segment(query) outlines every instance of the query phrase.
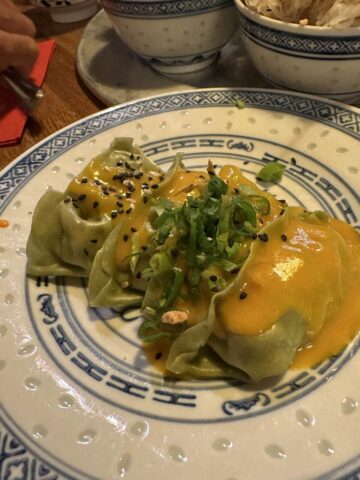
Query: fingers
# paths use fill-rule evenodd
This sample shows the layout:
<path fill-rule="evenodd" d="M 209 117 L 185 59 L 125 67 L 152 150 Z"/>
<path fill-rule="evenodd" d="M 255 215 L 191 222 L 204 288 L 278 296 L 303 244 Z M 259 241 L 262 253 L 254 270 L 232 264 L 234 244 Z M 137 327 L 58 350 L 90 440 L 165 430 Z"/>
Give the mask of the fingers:
<path fill-rule="evenodd" d="M 15 67 L 20 73 L 26 76 L 29 76 L 33 65 L 38 55 L 38 48 L 34 39 L 24 35 L 22 35 L 0 31 L 0 72 L 9 66 Z"/>
<path fill-rule="evenodd" d="M 17 6 L 10 0 L 1 0 L 2 4 L 2 6 L 13 10 L 18 12 L 19 10 Z"/>
<path fill-rule="evenodd" d="M 10 66 L 14 67 L 21 73 L 28 76 L 37 57 L 38 53 L 38 48 L 33 38 L 36 32 L 35 27 L 31 20 L 21 13 L 11 0 L 0 0 L 0 71 Z"/>
<path fill-rule="evenodd" d="M 31 37 L 35 37 L 36 30 L 34 25 L 32 21 L 24 15 L 8 0 L 1 0 L 0 13 L 0 30 L 11 33 L 19 34 Z"/>

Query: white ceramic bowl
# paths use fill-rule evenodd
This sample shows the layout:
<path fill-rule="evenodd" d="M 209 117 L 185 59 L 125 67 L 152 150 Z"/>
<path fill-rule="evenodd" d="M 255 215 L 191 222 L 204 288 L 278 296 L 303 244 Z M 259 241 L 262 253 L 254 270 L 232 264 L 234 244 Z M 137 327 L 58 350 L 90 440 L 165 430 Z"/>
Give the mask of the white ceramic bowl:
<path fill-rule="evenodd" d="M 260 15 L 246 7 L 241 0 L 234 0 L 240 14 L 240 22 L 243 41 L 250 57 L 258 71 L 271 83 L 277 86 L 345 101 L 354 101 L 360 97 L 360 28 L 335 29 L 324 27 L 306 26 L 279 21 Z"/>
<path fill-rule="evenodd" d="M 98 10 L 97 0 L 31 0 L 31 3 L 39 7 L 47 8 L 53 21 L 59 23 L 71 23 L 81 21 L 89 18 L 96 14 Z"/>
<path fill-rule="evenodd" d="M 102 0 L 103 5 L 116 31 L 123 42 L 142 59 L 150 63 L 153 68 L 163 73 L 186 73 L 201 70 L 216 60 L 222 47 L 229 41 L 238 27 L 238 17 L 232 0 L 159 0 L 155 1 L 121 0 Z"/>

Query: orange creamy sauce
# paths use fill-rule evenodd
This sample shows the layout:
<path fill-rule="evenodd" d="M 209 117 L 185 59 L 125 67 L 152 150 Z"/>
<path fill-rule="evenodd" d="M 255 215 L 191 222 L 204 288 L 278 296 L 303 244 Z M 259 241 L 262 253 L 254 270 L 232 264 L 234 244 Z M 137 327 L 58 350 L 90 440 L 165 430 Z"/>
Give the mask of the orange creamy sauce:
<path fill-rule="evenodd" d="M 102 164 L 95 159 L 69 185 L 68 192 L 73 198 L 78 199 L 85 195 L 84 199 L 77 202 L 84 217 L 98 219 L 102 215 L 106 214 L 111 217 L 114 225 L 120 221 L 122 222 L 121 231 L 119 235 L 119 246 L 116 253 L 115 261 L 119 269 L 124 271 L 128 269 L 132 243 L 132 236 L 137 235 L 137 245 L 146 246 L 150 240 L 151 228 L 148 219 L 151 206 L 150 197 L 155 198 L 159 197 L 168 199 L 176 203 L 182 204 L 186 199 L 188 188 L 192 186 L 195 190 L 202 187 L 206 179 L 204 172 L 186 171 L 181 170 L 174 181 L 161 183 L 164 177 L 163 173 L 157 172 L 149 172 L 139 178 L 131 177 L 126 179 L 134 186 L 130 191 L 125 182 L 120 181 L 115 177 L 125 169 L 116 166 L 110 167 Z M 126 193 L 130 193 L 129 198 L 124 197 Z M 145 183 L 149 185 L 145 188 L 141 187 Z M 101 181 L 100 186 L 95 182 Z M 87 183 L 82 183 L 85 178 Z M 158 184 L 157 188 L 151 187 Z"/>
<path fill-rule="evenodd" d="M 353 273 L 350 285 L 344 296 L 343 301 L 337 314 L 333 315 L 322 329 L 321 334 L 314 338 L 297 353 L 292 365 L 293 368 L 305 368 L 313 365 L 339 352 L 353 339 L 360 329 L 360 235 L 346 223 L 334 219 L 331 223 L 333 228 L 345 238 L 353 254 L 353 272 L 349 271 L 349 276 Z"/>
<path fill-rule="evenodd" d="M 5 228 L 9 227 L 10 224 L 8 220 L 4 219 L 0 219 L 0 228 Z"/>
<path fill-rule="evenodd" d="M 160 372 L 165 375 L 174 376 L 174 375 L 166 369 L 166 362 L 172 343 L 172 341 L 168 339 L 164 339 L 153 343 L 147 343 L 143 342 L 142 346 L 145 354 L 149 362 Z"/>
<path fill-rule="evenodd" d="M 290 310 L 294 310 L 301 314 L 307 323 L 306 344 L 297 354 L 292 366 L 298 368 L 309 367 L 333 354 L 337 353 L 348 344 L 360 328 L 360 237 L 348 224 L 332 219 L 325 225 L 316 225 L 303 222 L 298 218 L 293 218 L 285 230 L 269 236 L 269 241 L 260 245 L 256 257 L 246 270 L 240 282 L 233 291 L 218 304 L 217 315 L 223 329 L 241 335 L 256 335 L 269 329 L 277 319 Z M 239 295 L 243 290 L 248 296 L 241 301 Z M 281 240 L 281 234 L 286 234 L 287 241 Z"/>
<path fill-rule="evenodd" d="M 295 309 L 308 320 L 307 343 L 297 354 L 292 366 L 296 368 L 308 367 L 337 352 L 347 345 L 360 329 L 360 236 L 349 225 L 333 219 L 328 226 L 306 224 L 293 220 L 284 232 L 279 232 L 278 236 L 263 244 L 254 264 L 244 273 L 242 284 L 218 306 L 219 320 L 214 333 L 221 335 L 221 331 L 228 330 L 239 334 L 255 335 L 270 328 L 274 321 L 289 309 Z M 132 235 L 137 235 L 137 245 L 146 246 L 150 242 L 151 229 L 148 223 L 150 201 L 144 201 L 145 198 L 161 196 L 181 205 L 189 194 L 197 196 L 208 178 L 204 172 L 180 171 L 173 179 L 162 184 L 163 174 L 159 172 L 146 173 L 140 178 L 129 178 L 134 187 L 129 199 L 124 196 L 129 189 L 115 177 L 121 168 L 101 165 L 101 162 L 94 160 L 71 182 L 67 193 L 77 201 L 82 217 L 97 219 L 107 213 L 114 223 L 123 222 L 119 234 L 119 245 L 114 259 L 120 270 L 128 270 L 129 256 L 131 254 Z M 336 254 L 336 240 L 331 233 L 335 230 L 344 238 L 352 255 L 353 271 L 346 272 L 340 305 L 329 306 L 325 317 L 323 304 L 317 300 L 331 291 L 330 282 L 339 282 L 339 272 L 342 269 L 341 260 Z M 218 174 L 228 185 L 231 191 L 240 185 L 247 185 L 256 191 L 256 194 L 266 197 L 270 201 L 271 213 L 266 217 L 258 220 L 264 226 L 283 213 L 284 206 L 241 174 L 240 168 L 225 165 Z M 208 292 L 198 302 L 186 303 L 179 298 L 173 308 L 181 308 L 189 313 L 189 325 L 202 320 L 207 312 L 211 296 Z M 148 357 L 161 371 L 165 371 L 165 363 L 170 344 L 168 341 L 145 346 Z M 246 291 L 247 297 L 243 300 L 238 299 L 241 291 Z M 284 243 L 279 234 L 286 234 L 288 240 Z M 141 187 L 144 182 L 149 184 L 148 192 Z M 151 189 L 151 185 L 158 184 L 158 189 Z M 155 358 L 155 355 L 161 353 L 161 358 Z M 244 245 L 244 252 L 250 245 Z"/>

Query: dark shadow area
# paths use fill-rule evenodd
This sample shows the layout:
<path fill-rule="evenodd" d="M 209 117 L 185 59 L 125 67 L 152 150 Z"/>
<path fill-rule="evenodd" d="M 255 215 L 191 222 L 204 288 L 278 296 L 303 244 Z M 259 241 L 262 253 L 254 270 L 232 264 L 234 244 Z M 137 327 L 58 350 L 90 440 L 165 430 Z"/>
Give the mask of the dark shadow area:
<path fill-rule="evenodd" d="M 37 118 L 32 116 L 28 118 L 27 123 L 27 127 L 31 136 L 35 136 L 40 135 L 40 134 L 42 130 L 42 126 L 41 122 L 36 119 Z"/>
<path fill-rule="evenodd" d="M 41 40 L 61 34 L 76 30 L 85 25 L 89 22 L 89 19 L 84 20 L 79 22 L 67 23 L 57 23 L 52 20 L 48 9 L 42 8 L 34 8 L 26 11 L 26 15 L 33 21 L 36 26 L 37 32 L 36 40 Z"/>

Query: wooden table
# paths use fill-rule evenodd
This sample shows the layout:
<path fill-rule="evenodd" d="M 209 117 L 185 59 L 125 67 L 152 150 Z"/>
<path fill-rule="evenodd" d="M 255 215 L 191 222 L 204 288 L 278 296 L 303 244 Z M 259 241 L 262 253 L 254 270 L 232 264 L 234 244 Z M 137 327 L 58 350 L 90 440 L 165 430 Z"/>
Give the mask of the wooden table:
<path fill-rule="evenodd" d="M 57 41 L 54 55 L 49 67 L 44 87 L 45 96 L 35 117 L 28 120 L 22 140 L 17 146 L 4 148 L 0 148 L 0 170 L 26 150 L 50 134 L 71 123 L 104 108 L 104 105 L 91 94 L 82 83 L 76 72 L 75 61 L 77 46 L 87 21 L 69 24 L 59 24 L 52 21 L 47 11 L 42 9 L 31 8 L 24 6 L 22 7 L 37 26 L 37 37 L 39 41 L 52 38 Z M 22 0 L 16 2 L 21 4 Z"/>

